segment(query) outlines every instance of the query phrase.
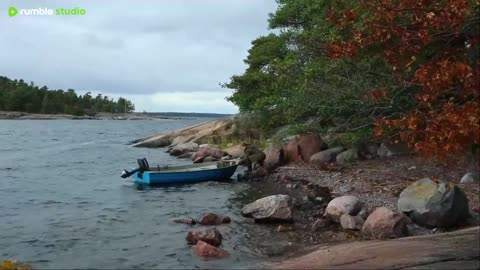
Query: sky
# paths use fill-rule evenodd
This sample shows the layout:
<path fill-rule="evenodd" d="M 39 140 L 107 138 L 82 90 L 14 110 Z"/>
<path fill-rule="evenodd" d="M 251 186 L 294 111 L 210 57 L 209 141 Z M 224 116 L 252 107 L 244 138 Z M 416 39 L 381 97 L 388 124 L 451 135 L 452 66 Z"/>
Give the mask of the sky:
<path fill-rule="evenodd" d="M 0 75 L 15 79 L 20 79 L 53 89 L 74 89 L 81 94 L 89 91 L 95 94 L 100 92 L 111 97 L 125 97 L 133 101 L 137 111 L 158 112 L 199 112 L 236 113 L 238 108 L 224 99 L 233 92 L 221 87 L 220 83 L 227 82 L 232 75 L 242 73 L 246 67 L 244 63 L 251 41 L 259 36 L 268 34 L 268 14 L 276 10 L 275 0 L 61 0 L 1 0 L 0 7 Z M 9 18 L 8 9 L 12 6 L 19 10 L 23 9 L 46 8 L 55 11 L 60 8 L 71 9 L 77 7 L 87 13 L 80 16 L 27 16 L 19 14 Z"/>

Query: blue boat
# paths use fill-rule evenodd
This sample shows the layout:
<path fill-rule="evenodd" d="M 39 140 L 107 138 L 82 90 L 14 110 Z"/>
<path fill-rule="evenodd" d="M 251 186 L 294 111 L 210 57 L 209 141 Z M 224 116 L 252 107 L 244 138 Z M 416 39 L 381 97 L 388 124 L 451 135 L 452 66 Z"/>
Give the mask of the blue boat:
<path fill-rule="evenodd" d="M 144 169 L 137 169 L 133 174 L 136 183 L 143 185 L 165 185 L 204 182 L 205 181 L 217 181 L 230 179 L 235 172 L 238 165 L 234 162 L 211 162 L 206 163 L 178 166 L 153 167 L 145 166 L 140 167 Z"/>

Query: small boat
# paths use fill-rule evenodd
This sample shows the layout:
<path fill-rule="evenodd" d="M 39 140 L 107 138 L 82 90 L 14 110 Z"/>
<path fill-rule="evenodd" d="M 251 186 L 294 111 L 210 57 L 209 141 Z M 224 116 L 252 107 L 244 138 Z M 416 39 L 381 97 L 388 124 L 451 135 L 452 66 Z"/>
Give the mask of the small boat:
<path fill-rule="evenodd" d="M 138 161 L 140 167 L 131 172 L 124 171 L 122 175 L 123 179 L 133 174 L 136 183 L 143 185 L 158 185 L 177 184 L 224 180 L 230 179 L 235 172 L 238 166 L 236 162 L 232 161 L 213 162 L 179 166 L 149 167 L 148 162 L 144 159 Z"/>

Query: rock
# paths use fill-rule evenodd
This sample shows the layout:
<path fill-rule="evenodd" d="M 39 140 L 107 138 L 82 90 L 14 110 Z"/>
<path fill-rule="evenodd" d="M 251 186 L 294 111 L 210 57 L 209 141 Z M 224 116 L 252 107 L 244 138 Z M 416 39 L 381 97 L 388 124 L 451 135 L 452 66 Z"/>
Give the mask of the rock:
<path fill-rule="evenodd" d="M 379 148 L 377 154 L 378 156 L 383 157 L 389 157 L 393 156 L 409 154 L 410 152 L 406 144 L 400 143 L 396 144 L 382 143 Z"/>
<path fill-rule="evenodd" d="M 190 152 L 194 152 L 198 150 L 198 144 L 196 143 L 188 142 L 190 143 L 185 143 L 179 144 L 174 147 L 170 150 L 170 155 L 175 156 L 179 156 L 186 153 Z"/>
<path fill-rule="evenodd" d="M 415 182 L 402 191 L 398 203 L 398 209 L 408 215 L 412 221 L 420 225 L 431 228 L 436 227 L 451 227 L 465 220 L 470 216 L 469 211 L 468 200 L 464 192 L 458 187 L 451 183 L 437 183 L 428 178 L 425 178 Z"/>
<path fill-rule="evenodd" d="M 374 143 L 369 143 L 363 146 L 362 149 L 359 154 L 364 158 L 369 159 L 371 159 L 377 156 L 379 147 L 378 144 Z"/>
<path fill-rule="evenodd" d="M 409 171 L 418 169 L 416 167 L 416 166 L 412 166 L 407 169 Z"/>
<path fill-rule="evenodd" d="M 198 163 L 202 163 L 204 161 L 205 157 L 199 157 L 193 160 L 193 162 L 194 164 Z"/>
<path fill-rule="evenodd" d="M 324 149 L 326 144 L 323 142 L 318 134 L 309 134 L 301 136 L 297 139 L 287 144 L 284 150 L 285 152 L 285 157 L 287 162 L 298 162 L 302 161 L 309 162 L 312 156 L 316 153 L 320 152 Z"/>
<path fill-rule="evenodd" d="M 267 169 L 270 170 L 282 165 L 285 163 L 285 154 L 283 149 L 280 145 L 270 144 L 264 152 L 266 156 L 264 163 Z"/>
<path fill-rule="evenodd" d="M 229 155 L 223 157 L 219 160 L 226 161 L 224 160 L 229 160 L 233 159 L 233 157 Z"/>
<path fill-rule="evenodd" d="M 286 232 L 291 231 L 294 229 L 291 226 L 282 224 L 277 227 L 277 232 Z"/>
<path fill-rule="evenodd" d="M 220 159 L 210 156 L 208 156 L 204 158 L 203 161 L 204 162 L 215 162 L 219 160 Z"/>
<path fill-rule="evenodd" d="M 229 154 L 226 152 L 218 148 L 212 147 L 205 147 L 203 148 L 202 148 L 194 154 L 192 156 L 192 160 L 194 160 L 194 161 L 200 158 L 206 159 L 204 158 L 208 157 L 211 157 L 217 160 Z"/>
<path fill-rule="evenodd" d="M 345 193 L 349 192 L 353 190 L 352 186 L 348 184 L 340 186 L 339 190 L 341 193 Z"/>
<path fill-rule="evenodd" d="M 256 168 L 254 172 L 254 176 L 257 177 L 264 177 L 268 175 L 269 173 L 268 171 L 265 167 L 261 166 L 257 168 Z"/>
<path fill-rule="evenodd" d="M 189 153 L 185 153 L 178 156 L 177 159 L 191 159 L 193 153 L 187 152 Z"/>
<path fill-rule="evenodd" d="M 398 211 L 394 211 L 385 207 L 376 208 L 375 211 L 369 215 L 362 228 L 362 234 L 366 237 L 374 239 L 378 239 L 397 238 L 406 235 L 407 231 L 407 224 L 409 223 L 409 219 L 402 213 Z"/>
<path fill-rule="evenodd" d="M 226 257 L 230 255 L 227 251 L 220 249 L 206 242 L 202 241 L 198 241 L 196 245 L 193 246 L 193 250 L 196 255 L 202 257 L 208 257 L 221 258 Z"/>
<path fill-rule="evenodd" d="M 357 149 L 353 148 L 348 150 L 347 150 L 337 155 L 336 160 L 338 163 L 342 163 L 342 164 L 346 163 L 350 163 L 358 160 L 359 158 L 359 154 Z"/>
<path fill-rule="evenodd" d="M 205 228 L 192 230 L 188 232 L 186 239 L 189 244 L 195 244 L 199 241 L 203 241 L 208 243 L 214 246 L 220 246 L 220 245 L 222 241 L 222 236 L 218 230 L 214 227 L 210 227 L 212 228 Z"/>
<path fill-rule="evenodd" d="M 244 147 L 241 145 L 235 145 L 225 150 L 232 158 L 237 159 L 235 158 L 240 158 L 244 153 Z"/>
<path fill-rule="evenodd" d="M 362 218 L 364 221 L 368 216 L 368 211 L 364 208 L 362 208 L 358 214 L 357 215 L 357 216 Z"/>
<path fill-rule="evenodd" d="M 198 223 L 202 225 L 219 225 L 225 223 L 230 223 L 231 219 L 227 216 L 222 216 L 212 213 L 208 213 L 203 215 L 202 215 L 199 220 Z"/>
<path fill-rule="evenodd" d="M 329 202 L 326 209 L 326 215 L 332 219 L 332 221 L 339 223 L 340 221 L 340 217 L 345 214 L 356 215 L 361 209 L 362 205 L 358 198 L 354 196 L 343 196 L 336 198 Z"/>
<path fill-rule="evenodd" d="M 325 228 L 329 226 L 331 222 L 329 219 L 323 218 L 319 218 L 317 219 L 316 219 L 312 226 L 312 231 L 318 231 L 320 229 Z"/>
<path fill-rule="evenodd" d="M 310 161 L 312 163 L 322 163 L 334 161 L 336 158 L 336 156 L 345 150 L 344 147 L 338 146 L 340 147 L 335 147 L 316 153 L 315 154 L 311 156 Z"/>
<path fill-rule="evenodd" d="M 220 148 L 216 145 L 212 144 L 203 144 L 199 145 L 199 147 L 200 149 L 205 148 Z"/>
<path fill-rule="evenodd" d="M 358 216 L 344 215 L 342 215 L 340 219 L 340 223 L 342 228 L 346 230 L 361 230 L 364 223 L 364 219 Z"/>
<path fill-rule="evenodd" d="M 479 181 L 479 177 L 473 173 L 466 173 L 461 179 L 460 183 L 472 183 L 477 182 Z"/>
<path fill-rule="evenodd" d="M 285 221 L 289 222 L 292 221 L 292 213 L 290 205 L 290 197 L 287 195 L 274 195 L 265 197 L 258 200 L 243 207 L 241 211 L 242 216 L 249 217 L 253 217 L 256 221 L 265 222 L 280 222 Z"/>
<path fill-rule="evenodd" d="M 185 224 L 192 225 L 196 224 L 195 220 L 192 218 L 176 218 L 178 219 L 174 219 L 173 222 L 177 223 L 181 223 Z"/>
<path fill-rule="evenodd" d="M 144 140 L 141 139 L 139 142 L 134 145 L 134 147 L 138 147 L 157 148 L 166 147 L 170 145 L 171 144 L 171 140 L 169 138 L 163 137 L 159 137 L 159 138 Z"/>

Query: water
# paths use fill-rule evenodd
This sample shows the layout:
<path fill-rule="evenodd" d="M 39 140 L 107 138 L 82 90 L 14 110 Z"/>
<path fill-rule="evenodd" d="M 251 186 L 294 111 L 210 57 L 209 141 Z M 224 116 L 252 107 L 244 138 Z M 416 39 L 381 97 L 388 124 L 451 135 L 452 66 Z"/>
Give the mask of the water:
<path fill-rule="evenodd" d="M 127 141 L 174 129 L 192 125 L 209 119 L 196 119 L 145 121 L 27 121 L 0 121 L 0 259 L 14 259 L 31 263 L 36 268 L 62 269 L 69 268 L 164 268 L 242 268 L 251 267 L 269 256 L 272 251 L 269 247 L 274 243 L 277 249 L 286 243 L 291 245 L 287 236 L 275 234 L 273 227 L 254 225 L 244 222 L 239 214 L 242 205 L 251 201 L 249 186 L 245 183 L 232 182 L 226 183 L 211 182 L 176 187 L 139 189 L 131 181 L 119 178 L 122 169 L 136 167 L 136 158 L 146 157 L 150 164 L 174 165 L 188 162 L 174 159 L 160 149 L 134 148 L 126 145 Z M 174 217 L 197 217 L 206 212 L 212 212 L 231 216 L 233 223 L 218 227 L 224 237 L 223 247 L 233 255 L 223 260 L 206 260 L 195 256 L 184 239 L 190 226 L 171 222 Z"/>

